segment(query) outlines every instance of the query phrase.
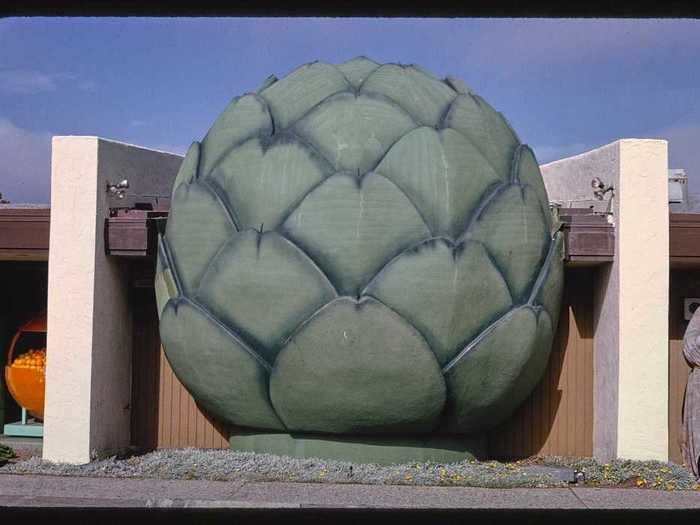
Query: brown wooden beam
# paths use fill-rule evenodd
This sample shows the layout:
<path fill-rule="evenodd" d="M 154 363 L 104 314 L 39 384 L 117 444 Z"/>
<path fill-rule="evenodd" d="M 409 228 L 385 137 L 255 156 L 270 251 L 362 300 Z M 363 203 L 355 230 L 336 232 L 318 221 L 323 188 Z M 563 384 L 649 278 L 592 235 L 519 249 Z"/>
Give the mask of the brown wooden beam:
<path fill-rule="evenodd" d="M 105 221 L 105 250 L 108 255 L 132 258 L 150 258 L 155 257 L 157 241 L 157 229 L 156 220 L 167 216 L 167 212 L 154 212 L 146 210 L 121 210 Z"/>
<path fill-rule="evenodd" d="M 669 218 L 670 229 L 669 234 L 671 265 L 687 267 L 694 266 L 700 266 L 700 214 L 672 213 Z"/>
<path fill-rule="evenodd" d="M 562 229 L 565 235 L 566 265 L 575 266 L 605 264 L 613 261 L 615 252 L 615 232 L 614 225 L 608 221 L 607 216 L 576 209 L 564 209 L 559 212 L 563 225 Z"/>
<path fill-rule="evenodd" d="M 49 228 L 50 209 L 46 206 L 15 207 L 4 205 L 0 207 L 0 260 L 48 260 Z M 567 265 L 574 266 L 604 264 L 613 260 L 614 254 L 614 226 L 608 222 L 606 216 L 591 213 L 587 210 L 565 209 L 560 211 L 565 239 Z M 141 259 L 155 258 L 159 222 L 161 229 L 167 219 L 167 210 L 120 210 L 105 221 L 105 249 L 107 254 L 120 258 Z M 700 216 L 677 217 L 685 214 L 673 214 L 672 219 L 672 239 L 678 240 L 678 235 L 674 236 L 674 227 L 683 226 L 686 237 L 700 234 Z M 700 257 L 700 243 L 696 243 L 696 250 L 691 255 Z"/>
<path fill-rule="evenodd" d="M 1 204 L 0 209 L 0 260 L 31 261 L 48 261 L 50 210 L 48 206 L 34 205 L 15 205 Z"/>

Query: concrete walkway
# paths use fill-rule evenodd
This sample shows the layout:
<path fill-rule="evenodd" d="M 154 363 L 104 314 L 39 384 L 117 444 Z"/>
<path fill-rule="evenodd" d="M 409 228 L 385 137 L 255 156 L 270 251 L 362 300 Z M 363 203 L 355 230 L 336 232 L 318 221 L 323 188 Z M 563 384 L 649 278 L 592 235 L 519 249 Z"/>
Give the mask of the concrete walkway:
<path fill-rule="evenodd" d="M 68 477 L 0 474 L 0 508 L 55 507 L 145 508 L 278 509 L 325 509 L 559 509 L 700 509 L 700 493 L 683 491 L 667 492 L 654 490 L 626 489 L 567 488 L 557 489 L 501 489 L 323 484 L 271 482 L 236 482 Z"/>

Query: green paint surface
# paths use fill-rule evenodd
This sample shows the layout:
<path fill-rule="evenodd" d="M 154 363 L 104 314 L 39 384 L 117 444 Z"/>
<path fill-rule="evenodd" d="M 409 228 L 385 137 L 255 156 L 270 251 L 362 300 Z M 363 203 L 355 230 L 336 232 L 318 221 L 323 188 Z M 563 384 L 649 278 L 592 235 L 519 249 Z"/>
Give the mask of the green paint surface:
<path fill-rule="evenodd" d="M 418 66 L 384 65 L 359 57 L 338 66 L 316 62 L 299 67 L 284 78 L 269 77 L 255 93 L 233 99 L 201 142 L 190 147 L 174 186 L 171 213 L 159 250 L 155 285 L 165 352 L 178 378 L 209 413 L 228 424 L 251 431 L 231 437 L 231 447 L 296 455 L 359 459 L 464 458 L 476 450 L 472 436 L 483 434 L 509 417 L 534 389 L 546 366 L 558 320 L 563 282 L 562 236 L 555 229 L 537 160 L 500 113 L 456 78 L 438 79 Z M 259 434 L 256 429 L 293 433 Z"/>
<path fill-rule="evenodd" d="M 332 459 L 356 463 L 373 463 L 383 465 L 399 464 L 413 462 L 451 463 L 485 457 L 486 443 L 483 438 L 468 438 L 448 436 L 438 436 L 418 438 L 362 436 L 327 436 L 316 434 L 292 434 L 236 433 L 229 438 L 231 449 L 243 452 L 266 453 L 301 458 L 309 458 Z"/>

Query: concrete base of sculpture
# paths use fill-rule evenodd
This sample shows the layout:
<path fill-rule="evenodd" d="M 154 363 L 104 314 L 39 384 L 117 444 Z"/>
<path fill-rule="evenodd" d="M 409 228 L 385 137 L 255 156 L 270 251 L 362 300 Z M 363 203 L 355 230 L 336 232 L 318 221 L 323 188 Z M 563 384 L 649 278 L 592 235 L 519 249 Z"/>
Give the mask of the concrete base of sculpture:
<path fill-rule="evenodd" d="M 447 463 L 473 459 L 480 459 L 486 456 L 486 438 L 446 436 L 418 438 L 366 436 L 336 436 L 312 434 L 260 433 L 242 433 L 238 432 L 228 439 L 232 450 L 244 452 L 266 453 L 301 458 L 314 458 L 361 463 L 392 464 L 424 462 Z"/>

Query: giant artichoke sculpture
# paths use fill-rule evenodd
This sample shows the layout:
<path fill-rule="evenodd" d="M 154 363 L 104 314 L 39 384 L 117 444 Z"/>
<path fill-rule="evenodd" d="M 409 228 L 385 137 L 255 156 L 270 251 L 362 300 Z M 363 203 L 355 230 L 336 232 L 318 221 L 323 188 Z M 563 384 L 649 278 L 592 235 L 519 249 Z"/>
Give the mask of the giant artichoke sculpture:
<path fill-rule="evenodd" d="M 224 423 L 272 433 L 317 433 L 340 436 L 420 436 L 481 434 L 506 419 L 530 393 L 545 370 L 557 321 L 563 280 L 562 238 L 555 230 L 538 164 L 530 148 L 520 141 L 503 116 L 457 79 L 439 80 L 417 66 L 381 65 L 363 57 L 336 66 L 317 62 L 302 66 L 281 80 L 270 77 L 258 91 L 233 99 L 200 143 L 192 144 L 175 179 L 166 233 L 160 239 L 155 283 L 163 348 L 176 375 L 203 408 Z"/>

